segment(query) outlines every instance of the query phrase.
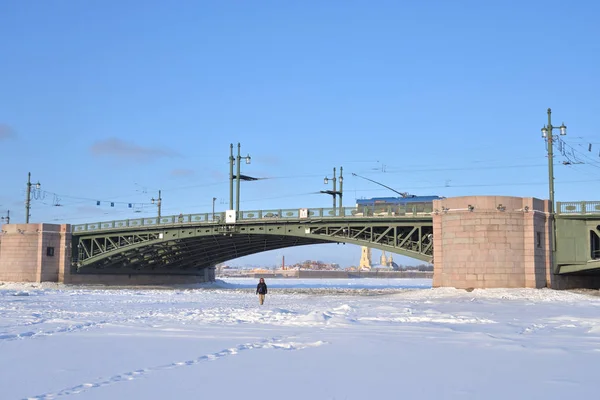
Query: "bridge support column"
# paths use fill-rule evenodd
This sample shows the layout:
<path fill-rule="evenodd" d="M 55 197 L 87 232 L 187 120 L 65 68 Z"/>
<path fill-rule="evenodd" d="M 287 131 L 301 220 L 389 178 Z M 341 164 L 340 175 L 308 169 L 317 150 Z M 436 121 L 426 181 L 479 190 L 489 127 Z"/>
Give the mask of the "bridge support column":
<path fill-rule="evenodd" d="M 70 263 L 71 235 L 70 225 L 65 224 L 61 225 L 39 223 L 41 224 L 10 224 L 2 226 L 2 234 L 0 238 L 0 281 L 23 282 L 42 282 L 46 281 L 55 282 L 59 281 L 59 271 Z"/>
<path fill-rule="evenodd" d="M 66 224 L 61 225 L 39 223 L 41 224 L 10 224 L 2 226 L 0 237 L 0 281 L 15 282 L 55 282 L 69 284 L 139 285 L 154 285 L 187 284 L 210 282 L 215 280 L 215 268 L 213 267 L 197 271 L 193 274 L 108 274 L 76 273 L 71 265 L 72 238 L 70 225 Z"/>
<path fill-rule="evenodd" d="M 433 287 L 479 288 L 540 288 L 550 286 L 552 281 L 551 222 L 549 215 L 549 202 L 533 198 L 526 198 L 499 196 L 468 196 L 434 200 L 433 232 L 434 238 L 434 268 Z"/>

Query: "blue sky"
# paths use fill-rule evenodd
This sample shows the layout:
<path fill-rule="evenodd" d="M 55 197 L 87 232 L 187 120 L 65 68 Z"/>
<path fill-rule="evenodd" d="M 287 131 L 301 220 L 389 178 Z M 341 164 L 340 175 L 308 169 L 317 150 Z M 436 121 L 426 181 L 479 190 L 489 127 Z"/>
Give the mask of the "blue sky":
<path fill-rule="evenodd" d="M 350 206 L 356 198 L 395 195 L 379 186 L 351 176 L 352 172 L 414 194 L 450 196 L 475 195 L 503 195 L 548 197 L 546 148 L 539 131 L 547 120 L 546 108 L 553 108 L 553 124 L 569 126 L 564 148 L 568 154 L 556 156 L 556 201 L 600 200 L 600 130 L 597 118 L 599 106 L 600 25 L 596 22 L 600 4 L 592 1 L 192 1 L 31 1 L 5 0 L 0 18 L 0 146 L 2 162 L 0 212 L 11 209 L 12 222 L 23 222 L 26 175 L 41 183 L 45 198 L 32 200 L 32 222 L 77 223 L 153 215 L 157 209 L 148 203 L 162 189 L 164 214 L 210 212 L 214 196 L 218 212 L 228 208 L 228 144 L 241 142 L 243 155 L 250 153 L 253 164 L 241 166 L 244 174 L 271 179 L 242 184 L 241 209 L 329 207 L 332 197 L 315 193 L 326 188 L 322 178 L 343 165 L 345 204 Z M 309 258 L 349 265 L 359 261 L 360 247 L 323 245 L 317 247 L 290 249 L 248 257 L 243 262 L 276 264 L 284 253 L 291 263 Z M 125 203 L 136 203 L 134 213 Z M 580 164 L 563 165 L 567 159 Z M 417 262 L 398 257 L 399 262 Z"/>

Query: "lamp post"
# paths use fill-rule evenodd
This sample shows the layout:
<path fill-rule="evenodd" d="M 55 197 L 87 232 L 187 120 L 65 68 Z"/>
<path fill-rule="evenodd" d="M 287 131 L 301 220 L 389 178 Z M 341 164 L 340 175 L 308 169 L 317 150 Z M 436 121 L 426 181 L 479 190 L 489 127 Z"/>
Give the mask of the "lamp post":
<path fill-rule="evenodd" d="M 29 223 L 30 214 L 31 200 L 31 188 L 33 185 L 37 189 L 41 188 L 41 183 L 40 185 L 39 181 L 35 184 L 31 184 L 31 174 L 29 171 L 28 176 L 26 195 L 26 200 L 25 204 L 26 212 L 26 223 Z"/>
<path fill-rule="evenodd" d="M 342 208 L 343 190 L 343 167 L 340 167 L 340 174 L 339 179 L 340 185 L 340 189 L 338 192 L 336 189 L 336 183 L 338 178 L 336 178 L 336 169 L 334 166 L 333 171 L 333 178 L 324 177 L 324 184 L 328 184 L 331 179 L 332 182 L 333 190 L 329 190 L 319 191 L 322 193 L 332 195 L 333 199 L 333 206 L 334 214 L 336 214 L 336 196 L 340 196 L 340 209 Z"/>
<path fill-rule="evenodd" d="M 5 221 L 6 221 L 6 224 L 10 224 L 10 210 L 7 210 L 7 214 L 6 217 L 1 217 L 0 220 Z"/>
<path fill-rule="evenodd" d="M 241 164 L 241 160 L 245 159 L 246 164 L 251 164 L 251 159 L 250 154 L 243 158 L 241 155 L 241 146 L 239 142 L 237 145 L 237 157 L 233 157 L 233 144 L 230 144 L 230 155 L 229 159 L 230 165 L 230 209 L 233 210 L 233 182 L 234 176 L 236 180 L 236 206 L 235 204 L 236 216 L 240 215 L 239 214 L 240 200 L 240 180 L 255 180 L 258 178 L 254 178 L 240 175 Z M 233 165 L 237 161 L 237 170 L 235 176 L 233 174 Z"/>
<path fill-rule="evenodd" d="M 566 135 L 566 127 L 564 123 L 559 127 L 554 127 L 551 122 L 551 110 L 549 107 L 547 111 L 548 117 L 548 124 L 541 129 L 542 136 L 547 142 L 548 165 L 549 183 L 549 195 L 550 199 L 549 210 L 550 220 L 552 225 L 551 232 L 551 263 L 552 271 L 556 273 L 557 272 L 556 245 L 556 230 L 555 217 L 554 194 L 553 154 L 553 143 L 555 139 L 553 132 L 554 129 L 559 129 L 561 137 L 562 136 Z"/>
<path fill-rule="evenodd" d="M 214 222 L 215 218 L 215 202 L 217 199 L 218 198 L 214 197 L 212 199 L 212 219 Z"/>
<path fill-rule="evenodd" d="M 553 144 L 554 140 L 553 129 L 560 129 L 560 135 L 562 136 L 566 135 L 566 127 L 564 123 L 559 127 L 554 127 L 551 122 L 551 110 L 549 107 L 547 111 L 548 117 L 548 124 L 544 126 L 541 130 L 542 136 L 547 142 L 548 165 L 549 183 L 550 214 L 553 215 L 555 211 L 554 200 L 554 185 L 553 162 Z"/>
<path fill-rule="evenodd" d="M 230 205 L 228 209 L 233 210 L 233 167 L 235 159 L 233 155 L 233 144 L 230 144 L 230 149 L 229 164 L 230 168 L 229 177 L 230 182 L 229 201 Z"/>
<path fill-rule="evenodd" d="M 236 177 L 237 181 L 236 192 L 236 216 L 240 217 L 239 216 L 240 200 L 240 188 L 241 174 L 240 176 L 241 160 L 242 158 L 240 154 L 240 147 L 241 149 L 240 143 L 238 143 L 237 160 L 237 172 Z M 251 162 L 251 158 L 249 154 L 245 157 L 246 164 L 250 164 Z"/>
<path fill-rule="evenodd" d="M 161 205 L 162 201 L 161 194 L 161 190 L 159 190 L 158 193 L 158 198 L 156 199 L 153 197 L 151 200 L 152 204 L 157 204 L 158 214 L 157 224 L 160 224 L 161 216 Z"/>

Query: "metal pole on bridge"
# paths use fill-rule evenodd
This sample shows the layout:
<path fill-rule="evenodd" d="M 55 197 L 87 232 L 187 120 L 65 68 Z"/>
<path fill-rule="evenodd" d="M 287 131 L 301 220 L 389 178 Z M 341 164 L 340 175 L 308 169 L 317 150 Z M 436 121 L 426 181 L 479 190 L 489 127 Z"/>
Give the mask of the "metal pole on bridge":
<path fill-rule="evenodd" d="M 10 224 L 10 210 L 7 210 L 7 214 L 6 217 L 1 217 L 0 220 L 5 221 L 6 221 L 6 224 Z"/>
<path fill-rule="evenodd" d="M 28 176 L 26 195 L 26 200 L 25 204 L 26 212 L 26 217 L 25 219 L 26 223 L 29 223 L 30 214 L 31 200 L 31 189 L 32 185 L 31 180 L 31 174 L 29 171 Z M 35 185 L 37 190 L 41 186 L 39 182 L 38 181 Z"/>
<path fill-rule="evenodd" d="M 240 163 L 241 158 L 240 151 L 241 146 L 239 142 L 238 141 L 237 147 L 237 151 L 236 182 L 236 219 L 239 218 L 240 188 L 240 168 L 241 161 Z"/>
<path fill-rule="evenodd" d="M 557 272 L 556 269 L 556 228 L 554 194 L 554 184 L 553 161 L 553 141 L 554 143 L 553 129 L 559 129 L 561 137 L 562 136 L 566 135 L 566 127 L 564 123 L 559 127 L 554 127 L 551 122 L 551 110 L 549 107 L 547 111 L 548 117 L 548 125 L 541 128 L 542 136 L 547 142 L 549 191 L 549 212 L 552 225 L 552 229 L 550 241 L 551 241 L 552 263 L 552 268 L 553 272 Z"/>
<path fill-rule="evenodd" d="M 339 209 L 341 210 L 342 206 L 343 186 L 343 167 L 340 167 L 340 175 L 339 179 L 340 183 L 340 191 L 336 190 L 336 182 L 338 178 L 336 176 L 336 169 L 334 166 L 333 171 L 333 178 L 324 177 L 324 184 L 328 184 L 331 179 L 333 186 L 333 190 L 329 190 L 319 191 L 322 193 L 332 195 L 333 199 L 333 215 L 337 215 L 337 196 L 340 195 L 340 204 Z"/>
<path fill-rule="evenodd" d="M 231 210 L 233 210 L 233 166 L 234 162 L 233 149 L 233 144 L 230 144 L 230 153 L 229 162 L 230 166 L 229 181 L 230 179 L 229 202 L 230 203 L 229 208 Z"/>
<path fill-rule="evenodd" d="M 334 193 L 332 197 L 333 197 L 333 205 L 334 215 L 336 215 L 336 199 L 337 201 L 336 194 L 336 169 L 334 166 L 333 171 L 333 193 Z"/>
<path fill-rule="evenodd" d="M 548 117 L 548 125 L 543 127 L 541 130 L 542 132 L 542 136 L 547 142 L 548 166 L 549 186 L 550 214 L 554 214 L 555 209 L 554 194 L 555 194 L 554 187 L 553 158 L 553 144 L 554 140 L 553 131 L 555 129 L 560 129 L 560 135 L 562 136 L 566 135 L 566 127 L 564 123 L 559 127 L 554 127 L 551 122 L 551 110 L 549 107 L 547 111 Z"/>
<path fill-rule="evenodd" d="M 215 197 L 213 197 L 212 200 L 212 219 L 214 222 L 215 218 L 215 202 L 217 198 Z"/>
<path fill-rule="evenodd" d="M 240 200 L 240 182 L 242 179 L 240 168 L 241 170 L 241 159 L 242 161 L 241 152 L 241 146 L 238 142 L 237 161 L 236 187 L 236 218 L 239 218 Z M 257 180 L 259 178 L 248 177 L 250 176 L 244 176 L 243 179 L 247 181 Z M 251 158 L 249 154 L 244 158 L 247 165 L 251 163 Z"/>
<path fill-rule="evenodd" d="M 26 210 L 25 223 L 29 223 L 30 211 L 30 201 L 31 181 L 31 174 L 29 171 L 28 176 L 27 186 L 26 195 L 26 199 L 25 206 Z"/>
<path fill-rule="evenodd" d="M 339 205 L 340 210 L 342 210 L 343 206 L 342 207 L 343 189 L 343 168 L 341 165 L 340 170 L 340 175 L 339 180 L 340 184 L 340 188 L 338 193 L 340 198 Z"/>
<path fill-rule="evenodd" d="M 152 204 L 157 204 L 158 215 L 157 218 L 157 224 L 160 224 L 161 216 L 161 205 L 162 201 L 161 194 L 161 190 L 159 190 L 158 193 L 158 199 L 152 198 L 151 200 Z"/>

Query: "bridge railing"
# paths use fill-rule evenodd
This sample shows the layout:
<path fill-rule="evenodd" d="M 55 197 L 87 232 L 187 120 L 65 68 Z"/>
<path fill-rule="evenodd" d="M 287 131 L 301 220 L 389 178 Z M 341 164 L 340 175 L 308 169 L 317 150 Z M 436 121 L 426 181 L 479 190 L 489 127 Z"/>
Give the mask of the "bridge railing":
<path fill-rule="evenodd" d="M 394 206 L 384 210 L 358 210 L 354 207 L 339 207 L 335 209 L 331 208 L 280 209 L 260 210 L 240 211 L 236 221 L 252 221 L 260 220 L 264 221 L 283 220 L 307 220 L 339 218 L 391 217 L 407 217 L 430 216 L 432 209 L 402 209 Z M 147 217 L 72 225 L 72 232 L 84 232 L 110 230 L 128 228 L 138 228 L 160 226 L 171 226 L 185 224 L 211 224 L 223 222 L 227 219 L 224 211 L 213 213 L 183 214 L 167 216 L 161 216 L 160 221 L 155 217 Z"/>
<path fill-rule="evenodd" d="M 556 211 L 557 214 L 600 214 L 600 201 L 582 201 L 578 202 L 557 202 Z"/>

